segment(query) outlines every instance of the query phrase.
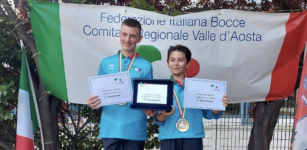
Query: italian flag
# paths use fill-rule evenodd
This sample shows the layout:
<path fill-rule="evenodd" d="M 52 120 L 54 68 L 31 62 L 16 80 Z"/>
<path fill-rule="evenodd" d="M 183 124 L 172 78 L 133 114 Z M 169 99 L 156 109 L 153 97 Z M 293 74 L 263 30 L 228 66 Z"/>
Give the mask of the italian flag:
<path fill-rule="evenodd" d="M 36 133 L 39 126 L 37 116 L 35 104 L 33 97 L 29 80 L 27 64 L 26 61 L 24 48 L 22 46 L 22 61 L 21 68 L 20 81 L 18 97 L 17 121 L 17 128 L 16 145 L 16 149 L 19 150 L 34 150 L 34 133 Z"/>
<path fill-rule="evenodd" d="M 306 51 L 307 49 L 305 47 L 305 54 L 304 63 L 301 76 L 299 89 L 298 91 L 297 100 L 295 108 L 295 114 L 293 126 L 291 144 L 291 150 L 306 150 L 307 148 L 307 139 L 306 141 L 307 129 L 306 127 L 307 123 L 307 66 Z"/>
<path fill-rule="evenodd" d="M 55 3 L 36 1 L 29 1 L 31 7 L 30 16 L 38 53 L 40 75 L 48 91 L 57 98 L 74 103 L 87 104 L 86 99 L 90 96 L 90 92 L 87 78 L 97 74 L 100 63 L 103 58 L 116 54 L 121 48 L 119 37 L 122 21 L 128 18 L 135 18 L 142 24 L 141 34 L 143 38 L 136 48 L 142 57 L 151 62 L 153 66 L 154 78 L 162 78 L 167 79 L 171 74 L 166 64 L 167 60 L 167 51 L 169 47 L 179 44 L 187 46 L 192 52 L 192 62 L 186 73 L 190 77 L 227 81 L 227 94 L 232 102 L 244 102 L 269 101 L 293 95 L 297 74 L 299 60 L 307 38 L 307 12 L 297 13 L 264 13 L 233 10 L 218 10 L 180 15 L 175 17 L 128 7 L 78 4 Z M 110 70 L 117 69 L 119 63 L 115 62 L 103 66 Z M 135 64 L 132 68 L 139 68 Z"/>

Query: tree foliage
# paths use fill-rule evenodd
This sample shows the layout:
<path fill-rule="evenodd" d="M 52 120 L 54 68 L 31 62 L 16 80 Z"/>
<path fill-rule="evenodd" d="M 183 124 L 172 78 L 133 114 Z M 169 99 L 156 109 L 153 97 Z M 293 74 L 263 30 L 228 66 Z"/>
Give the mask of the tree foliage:
<path fill-rule="evenodd" d="M 99 133 L 99 123 L 100 119 L 101 109 L 96 110 L 92 110 L 89 106 L 73 104 L 68 104 L 63 102 L 60 108 L 59 119 L 59 123 L 60 143 L 62 144 L 61 149 L 102 149 L 102 141 L 97 138 Z"/>
<path fill-rule="evenodd" d="M 16 123 L 16 116 L 12 114 L 17 106 L 18 89 L 19 85 L 20 63 L 20 59 L 21 55 L 20 51 L 19 44 L 17 44 L 16 31 L 13 30 L 14 26 L 10 23 L 10 19 L 6 18 L 2 9 L 0 9 L 0 69 L 0 138 L 1 136 L 0 144 L 0 149 L 11 149 L 15 143 Z"/>

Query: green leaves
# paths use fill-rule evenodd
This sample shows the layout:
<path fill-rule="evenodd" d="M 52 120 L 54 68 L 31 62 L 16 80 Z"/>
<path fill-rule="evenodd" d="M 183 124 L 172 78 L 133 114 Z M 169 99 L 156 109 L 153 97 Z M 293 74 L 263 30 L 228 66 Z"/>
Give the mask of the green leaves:
<path fill-rule="evenodd" d="M 1 100 L 0 104 L 3 103 L 1 104 L 5 105 L 9 102 L 13 102 L 14 95 L 16 95 L 15 100 L 18 100 L 16 99 L 17 97 L 17 93 L 15 92 L 16 90 L 14 89 L 19 87 L 17 85 L 16 88 L 14 84 L 15 82 L 16 81 L 12 80 L 12 77 L 8 77 L 3 80 L 4 82 L 3 84 L 0 80 L 0 96 Z"/>
<path fill-rule="evenodd" d="M 170 9 L 175 7 L 175 3 L 171 3 L 169 7 Z"/>
<path fill-rule="evenodd" d="M 181 15 L 181 12 L 177 10 L 176 10 L 170 14 L 172 15 L 170 16 L 176 16 Z"/>
<path fill-rule="evenodd" d="M 2 117 L 3 119 L 5 114 L 3 108 L 1 106 L 0 109 L 0 122 L 2 119 Z"/>
<path fill-rule="evenodd" d="M 6 91 L 7 85 L 0 85 L 0 98 L 3 94 L 4 97 L 6 95 Z"/>
<path fill-rule="evenodd" d="M 10 111 L 9 110 L 7 111 L 6 112 L 3 118 L 5 120 L 9 119 L 10 121 L 12 118 L 12 116 Z"/>
<path fill-rule="evenodd" d="M 7 121 L 16 119 L 16 115 L 11 113 L 12 109 L 14 109 L 17 104 L 18 91 L 19 87 L 19 78 L 21 63 L 18 57 L 21 53 L 20 52 L 20 48 L 16 38 L 18 34 L 12 22 L 9 22 L 8 18 L 4 17 L 0 17 L 0 29 L 0 121 Z M 12 128 L 15 128 L 12 123 Z"/>
<path fill-rule="evenodd" d="M 162 13 L 167 15 L 174 16 L 181 15 L 181 12 L 178 10 L 177 10 L 175 6 L 177 5 L 173 2 L 173 3 L 170 4 L 169 7 L 164 8 L 162 9 Z"/>
<path fill-rule="evenodd" d="M 10 87 L 14 85 L 14 81 L 13 80 L 9 82 L 8 86 Z"/>
<path fill-rule="evenodd" d="M 133 0 L 129 3 L 130 7 L 141 9 L 144 10 L 152 11 L 156 11 L 156 8 L 154 6 L 150 5 L 149 4 L 147 1 L 143 0 Z"/>
<path fill-rule="evenodd" d="M 160 147 L 160 143 L 157 137 L 155 136 L 158 134 L 159 130 L 158 124 L 157 126 L 153 121 L 153 118 L 149 118 L 148 120 L 147 118 L 148 123 L 147 130 L 147 139 L 145 145 L 145 149 L 149 149 L 158 148 Z"/>
<path fill-rule="evenodd" d="M 0 122 L 3 118 L 3 120 L 12 120 L 13 118 L 12 113 L 11 115 L 11 110 L 8 109 L 4 109 L 3 107 L 0 107 Z"/>
<path fill-rule="evenodd" d="M 82 1 L 80 0 L 73 0 L 72 3 L 82 3 Z"/>
<path fill-rule="evenodd" d="M 7 94 L 6 90 L 3 90 L 3 96 L 6 96 L 6 92 Z"/>

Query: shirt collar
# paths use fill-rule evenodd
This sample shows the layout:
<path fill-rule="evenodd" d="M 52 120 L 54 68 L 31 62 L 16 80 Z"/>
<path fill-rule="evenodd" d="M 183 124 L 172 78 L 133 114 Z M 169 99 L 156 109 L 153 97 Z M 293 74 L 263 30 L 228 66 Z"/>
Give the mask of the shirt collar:
<path fill-rule="evenodd" d="M 181 87 L 183 86 L 184 82 L 182 82 L 173 78 L 172 74 L 170 77 L 171 81 L 172 79 L 174 83 L 178 83 Z"/>
<path fill-rule="evenodd" d="M 135 54 L 128 56 L 130 59 L 133 59 L 134 55 Z M 139 57 L 139 53 L 137 51 L 136 54 L 136 58 Z M 118 56 L 120 54 L 121 50 L 119 50 L 117 54 Z M 125 57 L 122 53 L 122 58 L 126 58 Z"/>

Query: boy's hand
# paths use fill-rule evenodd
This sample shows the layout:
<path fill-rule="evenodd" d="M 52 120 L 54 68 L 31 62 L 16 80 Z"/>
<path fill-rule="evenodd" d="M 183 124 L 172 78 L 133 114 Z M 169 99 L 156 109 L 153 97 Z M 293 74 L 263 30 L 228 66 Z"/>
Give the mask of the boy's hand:
<path fill-rule="evenodd" d="M 170 112 L 166 112 L 164 109 L 160 114 L 167 117 L 173 115 L 175 110 L 175 109 L 172 105 L 172 110 Z"/>
<path fill-rule="evenodd" d="M 96 95 L 94 96 L 92 96 L 87 99 L 87 102 L 89 106 L 93 109 L 97 109 L 101 107 L 101 106 L 98 105 L 102 102 L 100 102 L 101 99 Z"/>
<path fill-rule="evenodd" d="M 227 95 L 224 95 L 222 99 L 223 104 L 226 108 L 228 106 L 229 100 Z"/>
<path fill-rule="evenodd" d="M 152 117 L 156 114 L 156 110 L 144 110 L 145 115 L 148 117 Z"/>
<path fill-rule="evenodd" d="M 225 107 L 227 107 L 229 102 L 228 96 L 227 95 L 223 95 L 222 102 Z M 216 115 L 220 113 L 222 111 L 218 110 L 213 110 L 213 114 Z"/>
<path fill-rule="evenodd" d="M 163 114 L 165 116 L 170 116 L 174 114 L 175 109 L 172 105 L 172 110 L 170 112 L 166 112 L 165 110 L 160 113 Z"/>
<path fill-rule="evenodd" d="M 175 110 L 175 109 L 172 105 L 172 109 L 171 112 L 166 112 L 165 110 L 158 114 L 157 116 L 157 120 L 160 122 L 164 121 L 167 117 L 173 115 Z"/>

